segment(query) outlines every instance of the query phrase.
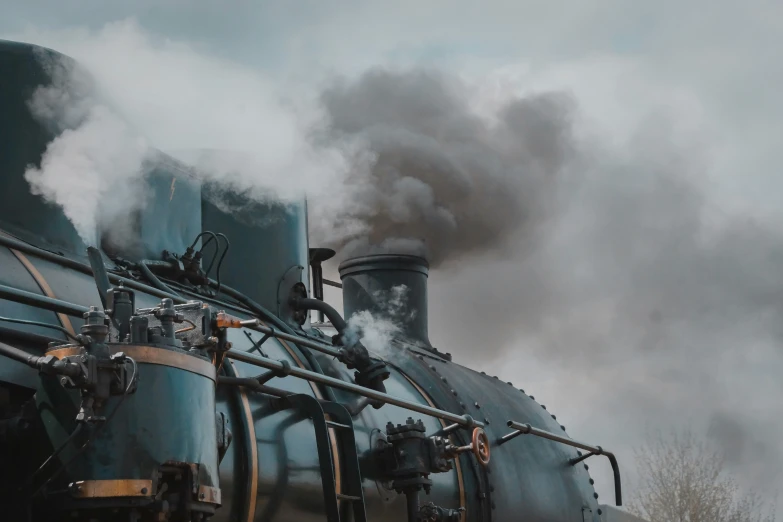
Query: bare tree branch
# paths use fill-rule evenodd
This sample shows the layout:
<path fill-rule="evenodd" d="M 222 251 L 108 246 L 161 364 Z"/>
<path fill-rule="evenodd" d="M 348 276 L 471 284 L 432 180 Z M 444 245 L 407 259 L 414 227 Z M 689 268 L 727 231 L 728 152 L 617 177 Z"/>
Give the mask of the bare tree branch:
<path fill-rule="evenodd" d="M 766 509 L 763 501 L 757 495 L 744 493 L 735 481 L 726 472 L 724 455 L 705 441 L 698 439 L 690 431 L 676 432 L 666 436 L 659 433 L 649 438 L 645 445 L 635 451 L 641 483 L 629 506 L 631 512 L 652 522 L 775 522 L 774 512 Z"/>

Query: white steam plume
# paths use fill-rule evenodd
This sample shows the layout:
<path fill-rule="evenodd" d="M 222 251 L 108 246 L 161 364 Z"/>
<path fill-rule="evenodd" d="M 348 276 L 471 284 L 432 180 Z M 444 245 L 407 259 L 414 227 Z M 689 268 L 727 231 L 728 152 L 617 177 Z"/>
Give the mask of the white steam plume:
<path fill-rule="evenodd" d="M 75 59 L 94 80 L 87 90 L 83 71 L 70 66 L 70 60 L 51 65 L 57 72 L 53 86 L 39 91 L 30 102 L 34 114 L 43 122 L 63 132 L 50 146 L 40 169 L 31 168 L 27 175 L 33 191 L 60 205 L 88 244 L 95 242 L 95 227 L 105 219 L 102 200 L 111 192 L 121 195 L 121 201 L 111 203 L 128 209 L 144 205 L 140 181 L 146 173 L 144 166 L 151 152 L 149 144 L 192 163 L 204 179 L 220 182 L 225 188 L 249 192 L 261 201 L 273 197 L 284 201 L 301 197 L 308 189 L 326 198 L 336 199 L 344 168 L 343 152 L 311 145 L 307 132 L 320 117 L 307 92 L 294 93 L 292 89 L 253 70 L 197 51 L 184 43 L 157 39 L 131 19 L 107 25 L 98 31 L 29 31 L 10 38 L 48 47 Z M 217 153 L 192 155 L 193 150 L 211 150 Z"/>
<path fill-rule="evenodd" d="M 145 173 L 145 161 L 151 150 L 146 141 L 133 132 L 122 118 L 95 97 L 95 91 L 87 75 L 72 62 L 65 60 L 52 61 L 47 54 L 39 53 L 42 63 L 52 78 L 51 85 L 38 87 L 29 103 L 32 114 L 58 136 L 47 146 L 39 167 L 29 166 L 24 175 L 33 193 L 60 206 L 86 244 L 98 245 L 99 221 L 116 222 L 118 217 L 141 205 L 143 201 L 141 185 L 138 181 Z"/>
<path fill-rule="evenodd" d="M 348 343 L 359 341 L 372 353 L 386 359 L 403 356 L 399 351 L 391 349 L 391 344 L 397 336 L 401 334 L 403 321 L 412 319 L 412 315 L 407 317 L 407 297 L 409 290 L 404 284 L 392 287 L 389 291 L 377 290 L 372 295 L 378 311 L 374 314 L 367 310 L 354 313 L 347 321 L 348 327 L 345 333 Z M 414 310 L 409 314 L 415 314 Z"/>

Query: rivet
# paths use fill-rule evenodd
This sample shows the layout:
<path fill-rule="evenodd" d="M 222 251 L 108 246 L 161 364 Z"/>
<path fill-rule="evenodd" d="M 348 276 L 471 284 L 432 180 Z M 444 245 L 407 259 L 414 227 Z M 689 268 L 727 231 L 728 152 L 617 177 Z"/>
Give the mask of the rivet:
<path fill-rule="evenodd" d="M 567 430 L 565 429 L 567 428 L 563 425 L 560 426 L 563 431 Z"/>
<path fill-rule="evenodd" d="M 578 456 L 582 456 L 582 452 L 580 450 L 576 450 L 578 451 L 576 452 Z"/>
<path fill-rule="evenodd" d="M 556 415 L 552 414 L 551 417 L 555 420 L 557 419 Z"/>
<path fill-rule="evenodd" d="M 584 465 L 584 469 L 587 470 L 589 470 L 589 466 L 585 463 Z"/>
<path fill-rule="evenodd" d="M 417 357 L 421 360 L 423 360 L 423 356 L 419 355 Z"/>
<path fill-rule="evenodd" d="M 595 499 L 598 499 L 599 498 L 599 494 L 598 493 L 594 493 L 593 495 Z"/>
<path fill-rule="evenodd" d="M 147 491 L 147 488 L 146 487 L 141 489 L 141 493 L 146 495 Z"/>
<path fill-rule="evenodd" d="M 474 405 L 476 408 L 480 409 L 481 407 L 479 403 L 477 402 L 475 402 Z"/>
<path fill-rule="evenodd" d="M 546 411 L 546 406 L 542 404 L 541 406 L 543 410 L 544 408 Z"/>
<path fill-rule="evenodd" d="M 507 383 L 508 385 L 512 385 L 513 386 L 512 382 L 508 381 Z"/>
<path fill-rule="evenodd" d="M 447 380 L 445 377 L 441 377 L 441 379 L 444 383 L 448 381 Z"/>
<path fill-rule="evenodd" d="M 200 499 L 204 500 L 203 499 L 205 498 L 205 494 L 203 493 L 200 494 Z"/>
<path fill-rule="evenodd" d="M 456 396 L 457 394 L 456 390 L 452 389 L 451 388 L 451 393 Z"/>
<path fill-rule="evenodd" d="M 487 418 L 484 419 L 485 423 L 485 424 L 489 425 L 490 424 L 490 420 Z"/>
<path fill-rule="evenodd" d="M 602 515 L 602 509 L 599 508 L 597 511 L 598 515 Z"/>
<path fill-rule="evenodd" d="M 594 485 L 594 479 L 590 478 L 589 480 L 589 484 L 592 485 Z"/>
<path fill-rule="evenodd" d="M 521 389 L 520 387 L 519 391 L 523 393 L 525 393 L 524 389 Z"/>

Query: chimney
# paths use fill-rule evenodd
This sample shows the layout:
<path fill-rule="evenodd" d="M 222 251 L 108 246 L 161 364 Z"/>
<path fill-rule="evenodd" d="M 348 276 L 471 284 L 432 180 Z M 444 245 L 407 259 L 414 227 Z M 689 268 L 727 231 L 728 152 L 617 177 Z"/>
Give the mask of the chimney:
<path fill-rule="evenodd" d="M 427 282 L 429 265 L 424 258 L 410 255 L 382 254 L 358 257 L 346 260 L 340 264 L 338 268 L 343 287 L 344 316 L 347 320 L 355 313 L 368 310 L 376 317 L 383 317 L 391 319 L 400 326 L 403 335 L 410 343 L 430 349 L 431 345 L 428 336 L 427 299 Z M 394 317 L 389 317 L 389 297 L 393 295 L 393 288 L 403 285 L 407 287 L 401 304 L 402 309 L 395 309 Z"/>

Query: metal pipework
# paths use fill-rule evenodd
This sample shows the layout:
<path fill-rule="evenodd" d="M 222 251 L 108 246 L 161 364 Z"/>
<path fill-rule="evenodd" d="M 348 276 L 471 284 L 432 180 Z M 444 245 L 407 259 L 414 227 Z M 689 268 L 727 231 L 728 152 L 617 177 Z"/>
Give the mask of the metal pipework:
<path fill-rule="evenodd" d="M 355 393 L 374 400 L 404 408 L 413 411 L 452 422 L 467 428 L 483 427 L 485 425 L 469 416 L 462 416 L 446 411 L 412 402 L 338 379 L 288 365 L 282 362 L 242 352 L 228 351 L 226 357 L 271 370 L 282 371 L 295 377 Z"/>
<path fill-rule="evenodd" d="M 4 343 L 0 343 L 0 356 L 4 356 L 22 363 L 41 372 L 67 376 L 72 377 L 79 377 L 81 374 L 81 369 L 78 364 L 62 361 L 55 357 L 51 356 L 34 356 L 24 351 Z"/>
<path fill-rule="evenodd" d="M 217 325 L 220 328 L 248 328 L 278 339 L 287 340 L 295 343 L 321 352 L 339 359 L 341 355 L 340 351 L 325 344 L 302 337 L 297 335 L 289 334 L 261 324 L 259 319 L 243 320 L 238 320 L 223 313 L 218 314 Z"/>
<path fill-rule="evenodd" d="M 499 446 L 520 435 L 524 434 L 528 434 L 554 441 L 569 446 L 579 448 L 590 453 L 570 460 L 569 464 L 574 465 L 594 455 L 601 455 L 606 456 L 609 460 L 613 471 L 615 490 L 615 500 L 617 506 L 622 506 L 621 480 L 618 462 L 614 454 L 605 450 L 599 446 L 594 446 L 579 442 L 569 438 L 533 427 L 529 424 L 525 424 L 510 420 L 507 422 L 507 426 L 516 430 L 499 438 L 496 444 Z"/>
<path fill-rule="evenodd" d="M 91 276 L 95 274 L 90 266 L 80 262 L 48 251 L 31 245 L 13 238 L 0 235 L 0 245 L 43 259 Z M 110 281 L 114 283 L 122 283 L 125 287 L 135 289 L 160 298 L 169 298 L 173 299 L 175 303 L 183 304 L 188 301 L 178 296 L 174 296 L 148 285 L 123 277 L 109 273 L 107 275 Z"/>
<path fill-rule="evenodd" d="M 82 318 L 85 313 L 89 311 L 89 308 L 39 294 L 22 290 L 4 285 L 0 285 L 0 299 L 16 302 L 76 317 Z"/>

